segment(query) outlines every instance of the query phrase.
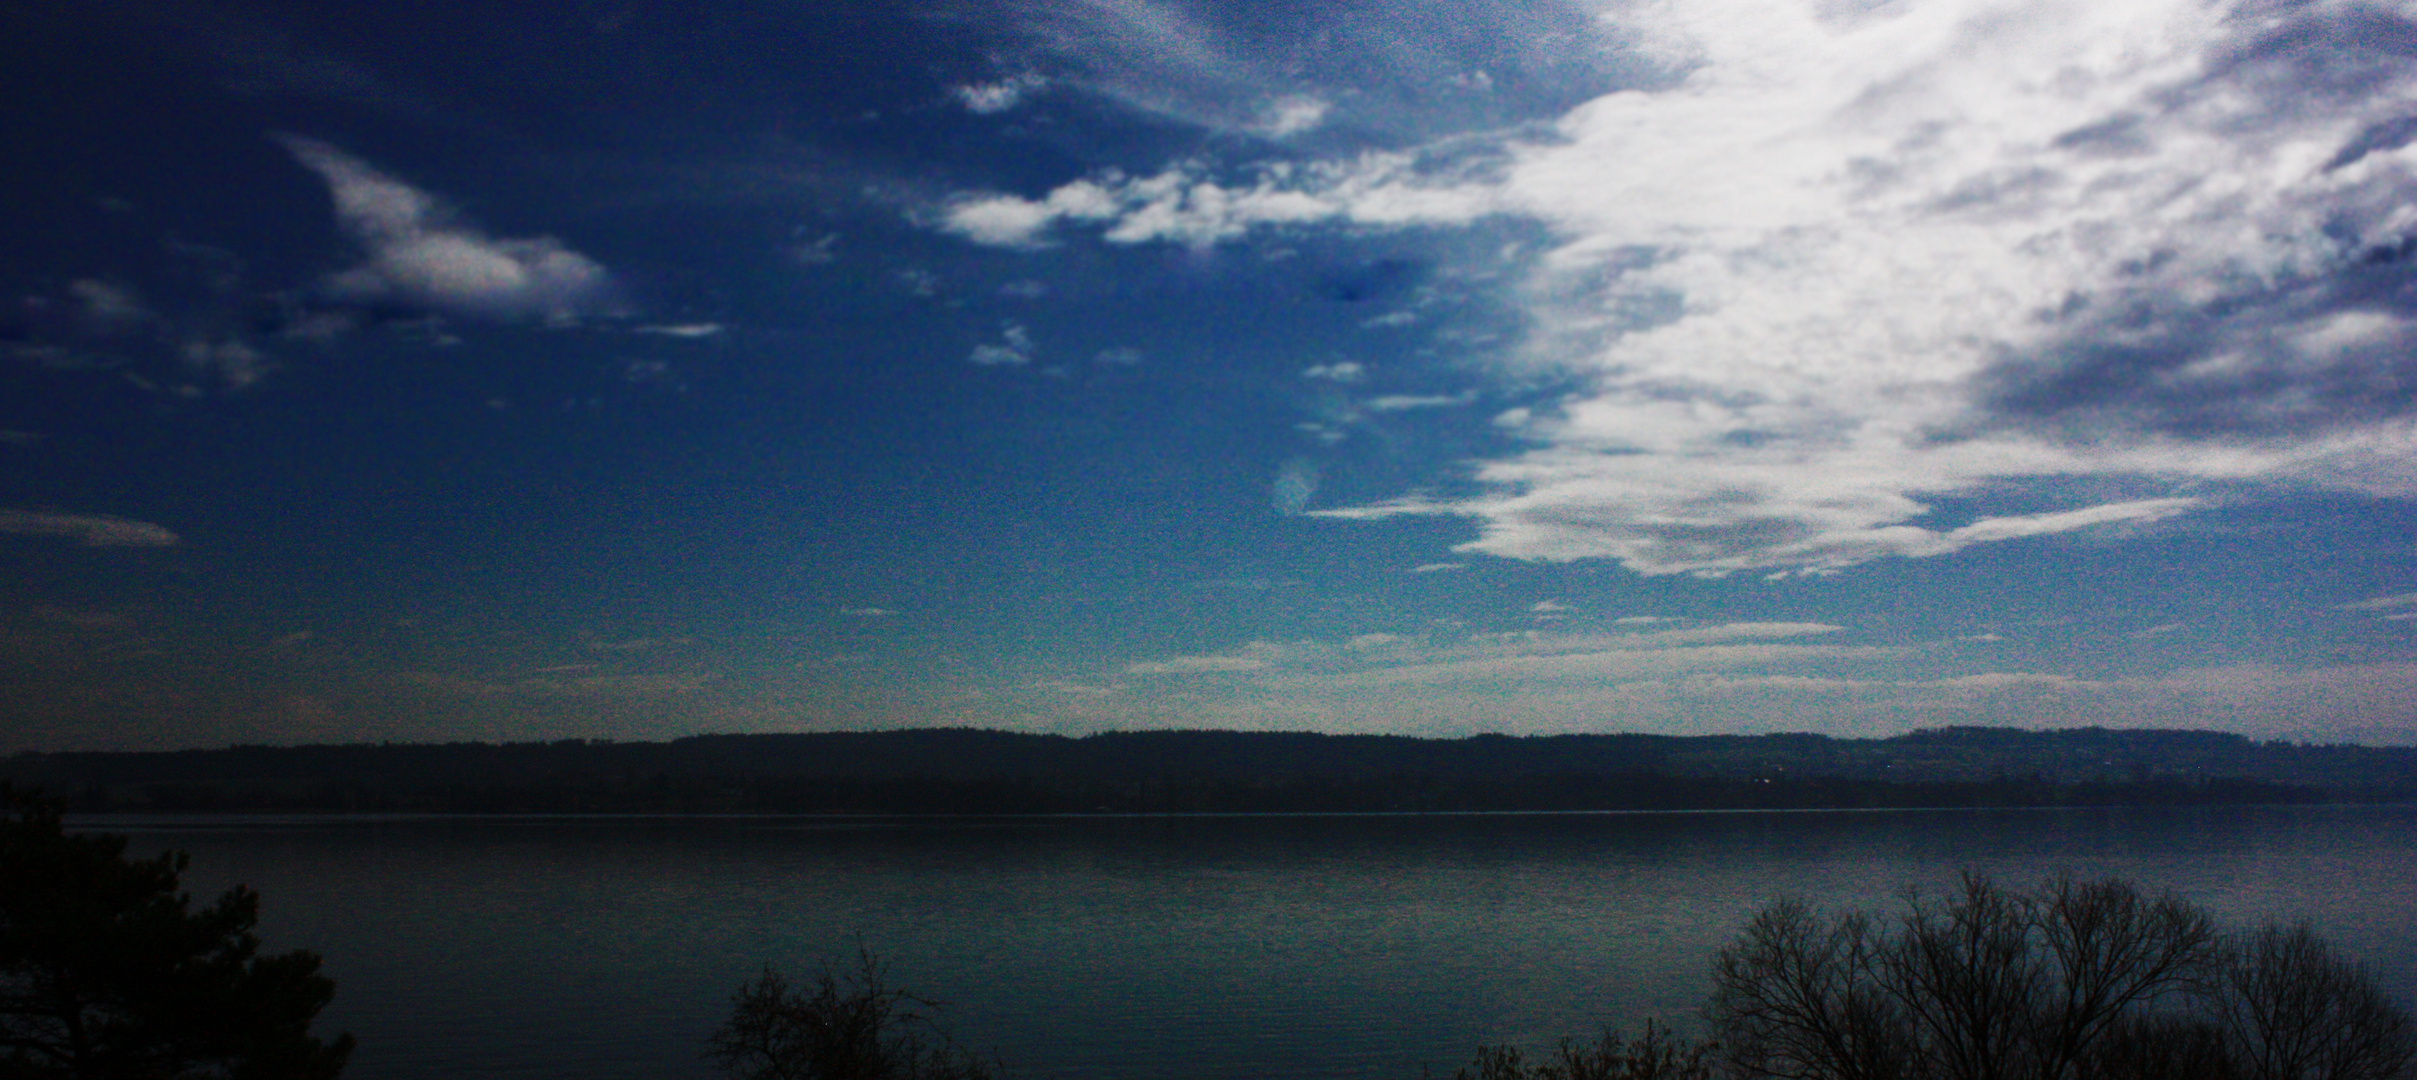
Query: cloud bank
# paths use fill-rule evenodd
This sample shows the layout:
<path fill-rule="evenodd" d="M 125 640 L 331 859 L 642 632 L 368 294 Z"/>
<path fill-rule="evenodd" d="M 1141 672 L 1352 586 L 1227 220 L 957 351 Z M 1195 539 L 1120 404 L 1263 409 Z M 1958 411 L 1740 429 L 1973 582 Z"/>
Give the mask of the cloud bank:
<path fill-rule="evenodd" d="M 1827 571 L 1886 556 L 1929 556 L 2032 536 L 2148 525 L 2211 505 L 2200 492 L 2250 497 L 2277 488 L 2417 498 L 2417 16 L 2405 4 L 1917 0 L 1856 11 L 1792 0 L 1675 0 L 1623 8 L 1610 17 L 1623 41 L 1660 59 L 1668 78 L 1589 101 L 1561 116 L 1549 138 L 1503 138 L 1493 159 L 1389 153 L 1229 177 L 1186 163 L 1144 178 L 1104 173 L 1038 196 L 968 195 L 946 207 L 941 226 L 978 243 L 1031 246 L 1083 229 L 1111 243 L 1214 244 L 1271 226 L 1453 226 L 1497 216 L 1540 222 L 1554 238 L 1516 294 L 1530 321 L 1522 372 L 1558 371 L 1568 391 L 1500 420 L 1528 449 L 1474 465 L 1477 494 L 1322 511 L 1336 516 L 1459 515 L 1481 526 L 1463 550 L 1529 560 L 1613 559 L 1642 574 Z"/>
<path fill-rule="evenodd" d="M 610 302 L 612 280 L 603 265 L 549 237 L 510 239 L 489 237 L 460 221 L 436 198 L 378 171 L 356 158 L 317 140 L 288 136 L 280 140 L 304 166 L 319 174 L 331 190 L 339 223 L 366 252 L 366 261 L 325 281 L 324 291 L 337 302 L 375 305 L 394 304 L 474 317 L 566 319 L 603 310 Z"/>

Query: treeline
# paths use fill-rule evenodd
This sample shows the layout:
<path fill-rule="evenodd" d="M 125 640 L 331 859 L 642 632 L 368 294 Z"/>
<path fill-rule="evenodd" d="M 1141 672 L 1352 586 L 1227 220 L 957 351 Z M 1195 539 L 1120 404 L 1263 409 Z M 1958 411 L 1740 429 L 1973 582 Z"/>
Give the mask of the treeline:
<path fill-rule="evenodd" d="M 150 753 L 25 753 L 0 762 L 0 779 L 64 794 L 76 811 L 999 813 L 1354 812 L 1860 808 L 2288 802 L 2417 798 L 2417 749 L 2263 743 L 2212 732 L 1951 728 L 1871 741 L 1807 735 L 1675 737 L 1646 735 L 1480 736 L 1458 739 L 1200 731 L 1117 732 L 1079 738 L 963 729 L 841 733 L 699 736 L 660 743 L 592 741 L 251 747 Z"/>

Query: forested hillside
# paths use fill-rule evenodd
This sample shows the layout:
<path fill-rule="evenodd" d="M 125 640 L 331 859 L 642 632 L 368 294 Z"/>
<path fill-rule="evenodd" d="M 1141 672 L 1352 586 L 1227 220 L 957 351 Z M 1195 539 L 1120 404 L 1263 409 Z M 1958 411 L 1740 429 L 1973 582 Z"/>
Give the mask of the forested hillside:
<path fill-rule="evenodd" d="M 2417 795 L 2417 749 L 2263 743 L 2214 732 L 1949 728 L 1865 741 L 1810 735 L 1676 737 L 1648 735 L 1479 736 L 1457 739 L 1208 731 L 1129 732 L 1073 737 L 962 729 L 800 734 L 702 735 L 663 743 L 587 741 L 250 747 L 151 753 L 23 753 L 0 763 L 0 779 L 69 795 L 78 810 L 257 810 L 543 812 L 1073 812 L 1527 810 L 2003 805 L 2396 799 Z"/>

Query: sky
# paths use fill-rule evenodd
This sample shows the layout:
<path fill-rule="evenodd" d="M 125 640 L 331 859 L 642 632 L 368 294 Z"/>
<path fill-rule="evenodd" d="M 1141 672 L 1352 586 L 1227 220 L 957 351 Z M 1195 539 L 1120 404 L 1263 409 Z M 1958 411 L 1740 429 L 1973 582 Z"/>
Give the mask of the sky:
<path fill-rule="evenodd" d="M 1203 728 L 1409 734 L 1806 731 L 1863 738 L 1954 724 L 2203 728 L 2306 742 L 2417 743 L 2417 3 L 2184 0 L 1480 0 L 1438 7 L 1357 0 L 985 0 L 551 4 L 0 0 L 0 607 L 0 752 L 343 742 L 618 738 L 945 725 L 1046 732 Z"/>

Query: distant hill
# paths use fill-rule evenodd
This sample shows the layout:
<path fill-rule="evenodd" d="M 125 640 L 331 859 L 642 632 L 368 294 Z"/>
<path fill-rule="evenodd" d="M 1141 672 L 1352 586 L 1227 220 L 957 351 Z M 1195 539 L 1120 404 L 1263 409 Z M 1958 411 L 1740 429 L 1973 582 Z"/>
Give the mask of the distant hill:
<path fill-rule="evenodd" d="M 1426 739 L 1398 736 L 1155 730 L 1074 737 L 963 729 L 697 736 L 670 741 L 333 745 L 123 753 L 24 753 L 0 762 L 0 780 L 69 795 L 76 810 L 281 810 L 483 812 L 1063 812 L 1534 810 L 2371 800 L 2417 798 L 2417 748 L 2296 745 L 2204 731 L 2079 729 L 2040 731 L 1970 727 L 1927 730 L 1887 739 L 1842 739 L 1806 734 L 1683 737 L 1634 734 Z"/>

